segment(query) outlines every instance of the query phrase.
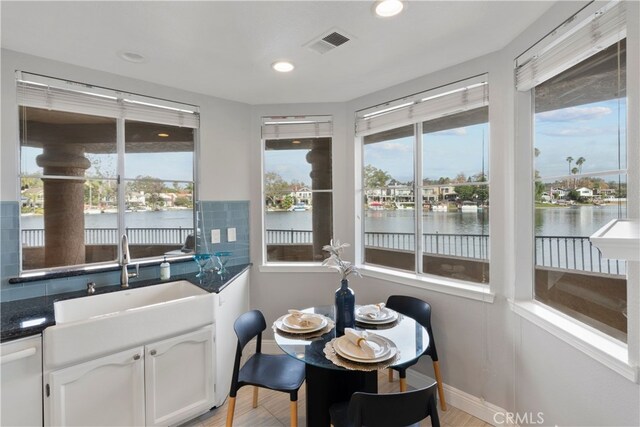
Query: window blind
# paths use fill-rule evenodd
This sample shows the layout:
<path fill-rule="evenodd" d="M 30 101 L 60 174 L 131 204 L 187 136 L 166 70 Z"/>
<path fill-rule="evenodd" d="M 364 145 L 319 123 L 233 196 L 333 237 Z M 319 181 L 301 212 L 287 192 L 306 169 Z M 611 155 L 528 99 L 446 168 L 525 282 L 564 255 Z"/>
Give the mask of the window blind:
<path fill-rule="evenodd" d="M 356 118 L 356 136 L 363 136 L 385 131 L 411 124 L 478 108 L 488 105 L 488 86 L 485 75 L 477 82 L 468 82 L 465 86 L 447 90 L 431 91 L 419 96 L 415 96 L 410 100 L 391 107 L 381 108 L 374 108 L 359 112 Z"/>
<path fill-rule="evenodd" d="M 329 116 L 306 116 L 304 117 L 267 117 L 263 118 L 262 131 L 262 139 L 268 140 L 277 139 L 302 138 L 325 137 L 331 137 L 333 133 L 332 118 Z"/>
<path fill-rule="evenodd" d="M 516 86 L 519 91 L 527 91 L 558 74 L 570 68 L 589 57 L 626 37 L 626 20 L 625 5 L 623 1 L 614 1 L 597 10 L 580 13 L 567 20 L 563 25 L 535 45 L 524 54 L 516 59 Z"/>
<path fill-rule="evenodd" d="M 18 73 L 17 88 L 17 105 L 91 115 L 164 124 L 190 128 L 199 128 L 199 114 L 197 107 L 104 89 L 23 73 Z"/>

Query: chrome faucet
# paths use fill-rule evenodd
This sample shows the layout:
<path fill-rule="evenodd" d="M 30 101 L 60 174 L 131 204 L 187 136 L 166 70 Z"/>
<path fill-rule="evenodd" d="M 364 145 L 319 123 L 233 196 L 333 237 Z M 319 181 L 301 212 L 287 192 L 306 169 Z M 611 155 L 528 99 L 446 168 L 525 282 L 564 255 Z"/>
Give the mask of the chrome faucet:
<path fill-rule="evenodd" d="M 139 265 L 135 264 L 136 269 L 136 273 L 128 273 L 128 266 L 130 262 L 130 254 L 129 249 L 128 238 L 126 234 L 122 234 L 121 240 L 122 258 L 120 264 L 122 268 L 121 269 L 120 282 L 121 288 L 129 288 L 129 279 L 132 278 L 138 277 L 139 271 Z"/>

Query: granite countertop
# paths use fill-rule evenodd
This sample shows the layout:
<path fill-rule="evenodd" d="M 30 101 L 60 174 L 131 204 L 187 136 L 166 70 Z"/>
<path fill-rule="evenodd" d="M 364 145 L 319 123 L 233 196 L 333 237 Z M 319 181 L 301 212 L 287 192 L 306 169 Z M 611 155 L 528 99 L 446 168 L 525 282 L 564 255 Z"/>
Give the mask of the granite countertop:
<path fill-rule="evenodd" d="M 119 285 L 97 287 L 94 295 L 88 296 L 86 291 L 78 291 L 0 303 L 1 331 L 0 341 L 3 342 L 41 333 L 46 327 L 55 325 L 53 303 L 57 301 L 82 297 L 88 297 L 122 290 Z M 219 293 L 238 276 L 250 268 L 250 264 L 228 267 L 228 272 L 223 276 L 216 274 L 209 274 L 202 282 L 195 277 L 196 273 L 173 276 L 169 281 L 186 280 L 211 293 Z M 158 278 L 149 280 L 131 281 L 129 289 L 133 289 L 163 283 Z"/>

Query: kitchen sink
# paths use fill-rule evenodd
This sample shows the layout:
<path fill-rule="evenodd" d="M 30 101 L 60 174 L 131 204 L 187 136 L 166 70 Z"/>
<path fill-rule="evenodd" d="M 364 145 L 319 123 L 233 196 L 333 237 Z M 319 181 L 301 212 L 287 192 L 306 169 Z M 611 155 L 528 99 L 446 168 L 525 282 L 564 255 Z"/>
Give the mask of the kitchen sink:
<path fill-rule="evenodd" d="M 54 312 L 56 324 L 45 329 L 43 335 L 45 368 L 51 369 L 77 363 L 170 337 L 186 332 L 195 330 L 214 323 L 213 295 L 206 291 L 186 281 L 175 281 L 146 287 L 127 289 L 105 294 L 54 302 Z"/>
<path fill-rule="evenodd" d="M 103 316 L 114 316 L 126 311 L 137 310 L 145 307 L 149 308 L 174 301 L 189 299 L 201 295 L 208 295 L 208 292 L 186 281 L 182 280 L 139 288 L 125 290 L 104 294 L 60 301 L 54 303 L 54 312 L 56 324 L 99 318 Z"/>

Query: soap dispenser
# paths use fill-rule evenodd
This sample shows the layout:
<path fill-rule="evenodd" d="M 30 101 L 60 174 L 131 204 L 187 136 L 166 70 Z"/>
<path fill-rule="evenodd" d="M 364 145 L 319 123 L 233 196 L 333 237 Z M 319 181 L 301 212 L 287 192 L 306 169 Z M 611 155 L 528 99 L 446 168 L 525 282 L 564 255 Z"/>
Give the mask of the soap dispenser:
<path fill-rule="evenodd" d="M 164 261 L 160 264 L 160 279 L 163 280 L 168 280 L 170 277 L 170 264 L 166 261 L 166 257 L 164 257 Z"/>

